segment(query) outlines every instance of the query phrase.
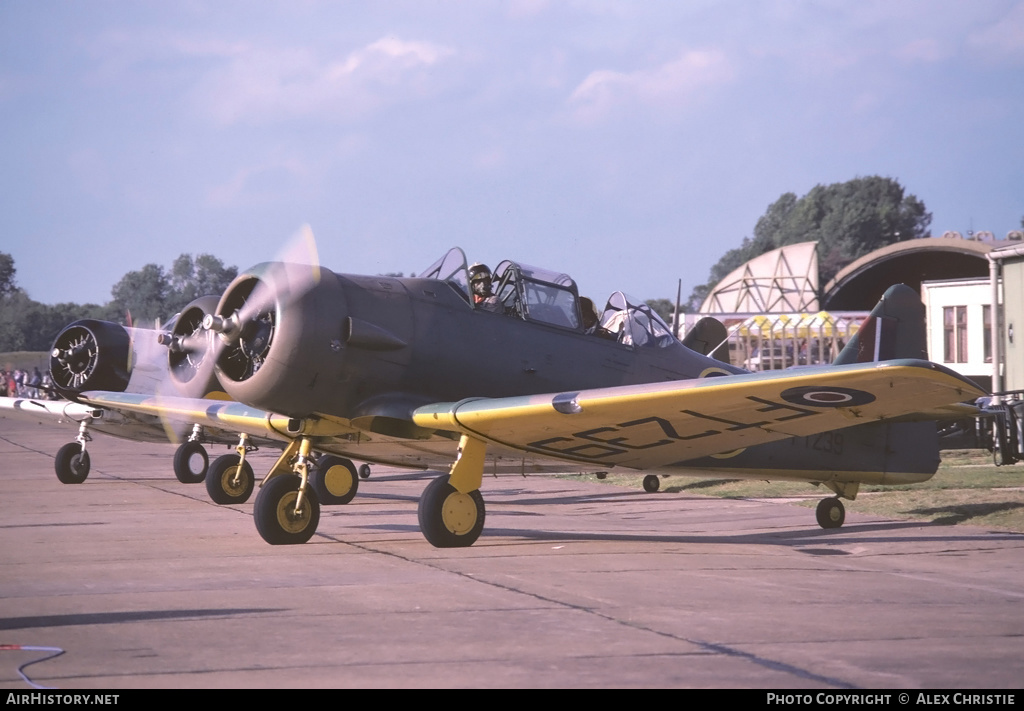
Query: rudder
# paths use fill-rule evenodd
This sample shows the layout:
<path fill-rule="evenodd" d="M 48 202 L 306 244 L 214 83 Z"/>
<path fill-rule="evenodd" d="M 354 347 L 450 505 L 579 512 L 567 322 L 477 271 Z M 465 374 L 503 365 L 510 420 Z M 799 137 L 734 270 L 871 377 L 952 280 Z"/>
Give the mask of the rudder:
<path fill-rule="evenodd" d="M 863 323 L 857 333 L 842 350 L 833 364 L 837 365 L 898 359 L 927 359 L 927 346 L 924 307 L 919 296 L 915 290 L 903 284 L 897 284 L 888 289 Z"/>

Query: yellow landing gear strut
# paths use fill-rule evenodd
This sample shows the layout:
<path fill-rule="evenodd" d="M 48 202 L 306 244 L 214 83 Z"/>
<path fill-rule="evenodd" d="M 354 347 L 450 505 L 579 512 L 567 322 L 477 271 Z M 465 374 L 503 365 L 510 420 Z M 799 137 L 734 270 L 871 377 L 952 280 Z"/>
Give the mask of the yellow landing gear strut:
<path fill-rule="evenodd" d="M 460 441 L 458 453 L 449 473 L 436 478 L 426 488 L 419 501 L 418 516 L 422 533 L 433 546 L 441 548 L 472 546 L 482 532 L 485 518 L 484 500 L 479 490 L 482 481 L 486 450 L 486 443 L 464 434 Z"/>

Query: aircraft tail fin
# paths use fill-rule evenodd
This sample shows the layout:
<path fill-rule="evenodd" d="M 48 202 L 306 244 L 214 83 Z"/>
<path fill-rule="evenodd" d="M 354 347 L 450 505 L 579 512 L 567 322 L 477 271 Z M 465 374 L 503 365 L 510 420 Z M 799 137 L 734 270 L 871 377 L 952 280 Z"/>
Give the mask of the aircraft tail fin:
<path fill-rule="evenodd" d="M 727 340 L 728 336 L 728 331 L 722 323 L 713 317 L 704 317 L 699 320 L 687 332 L 682 342 L 687 348 L 703 355 L 708 356 L 725 363 L 730 363 Z"/>
<path fill-rule="evenodd" d="M 862 324 L 857 334 L 847 343 L 834 362 L 835 365 L 908 358 L 927 359 L 927 348 L 924 307 L 917 292 L 905 285 L 899 284 L 889 288 Z"/>

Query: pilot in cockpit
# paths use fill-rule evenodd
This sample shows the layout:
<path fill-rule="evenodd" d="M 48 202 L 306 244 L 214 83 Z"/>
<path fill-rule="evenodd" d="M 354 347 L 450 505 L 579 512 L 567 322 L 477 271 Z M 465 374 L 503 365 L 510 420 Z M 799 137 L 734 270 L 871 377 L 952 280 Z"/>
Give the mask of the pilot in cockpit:
<path fill-rule="evenodd" d="M 468 269 L 473 303 L 475 307 L 481 310 L 496 312 L 502 312 L 503 308 L 497 297 L 493 292 L 491 271 L 487 265 L 480 263 L 476 263 Z"/>

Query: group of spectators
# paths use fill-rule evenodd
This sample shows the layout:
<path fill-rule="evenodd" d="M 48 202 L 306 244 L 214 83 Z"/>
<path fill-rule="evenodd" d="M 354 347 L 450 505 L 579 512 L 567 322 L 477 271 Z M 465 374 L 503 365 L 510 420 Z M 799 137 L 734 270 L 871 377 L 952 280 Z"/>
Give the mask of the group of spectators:
<path fill-rule="evenodd" d="M 9 397 L 22 397 L 38 399 L 56 399 L 57 396 L 53 393 L 52 384 L 49 373 L 42 374 L 38 367 L 34 367 L 31 372 L 20 368 L 11 370 L 7 369 L 0 369 L 0 396 Z"/>

